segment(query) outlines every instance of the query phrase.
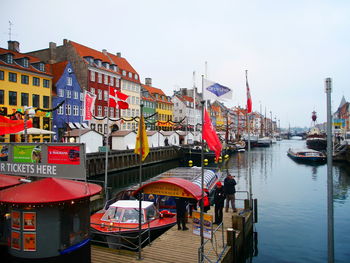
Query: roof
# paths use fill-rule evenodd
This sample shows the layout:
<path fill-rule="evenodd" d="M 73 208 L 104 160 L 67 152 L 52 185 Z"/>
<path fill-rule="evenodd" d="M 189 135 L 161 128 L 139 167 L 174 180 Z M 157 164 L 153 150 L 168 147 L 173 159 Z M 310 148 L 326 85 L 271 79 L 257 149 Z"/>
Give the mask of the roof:
<path fill-rule="evenodd" d="M 65 69 L 68 63 L 68 61 L 63 61 L 58 63 L 52 64 L 52 70 L 53 78 L 52 82 L 55 86 L 58 80 L 59 80 L 64 72 Z"/>
<path fill-rule="evenodd" d="M 113 132 L 112 131 L 111 136 L 116 137 L 123 137 L 131 133 L 135 133 L 136 134 L 134 131 L 128 130 L 120 130 L 118 131 Z"/>
<path fill-rule="evenodd" d="M 137 200 L 120 200 L 110 205 L 110 207 L 130 208 L 139 208 L 139 201 Z M 141 204 L 141 206 L 143 209 L 149 207 L 153 205 L 153 202 L 147 201 L 142 201 Z"/>
<path fill-rule="evenodd" d="M 75 181 L 71 180 L 55 178 L 46 178 L 30 183 L 26 184 L 22 184 L 18 186 L 6 189 L 1 191 L 0 202 L 10 203 L 17 204 L 39 204 L 60 202 L 64 201 L 68 201 L 85 198 L 94 195 L 98 193 L 102 190 L 101 186 L 95 184 Z"/>
<path fill-rule="evenodd" d="M 167 98 L 168 96 L 160 89 L 146 85 L 142 84 L 142 87 L 150 93 L 151 95 L 156 101 L 171 104 L 173 104 L 173 102 L 169 101 L 166 98 L 165 100 L 161 97 L 163 96 Z M 161 95 L 157 97 L 156 97 L 155 94 Z"/>
<path fill-rule="evenodd" d="M 31 63 L 35 63 L 42 62 L 39 58 L 25 54 L 6 49 L 0 48 L 0 55 L 11 53 L 13 55 L 13 59 L 14 59 L 12 64 L 9 64 L 0 59 L 0 65 L 6 66 L 12 68 L 31 72 L 33 73 L 42 74 L 46 75 L 51 76 L 51 65 L 47 64 L 45 64 L 45 72 L 39 70 L 32 66 Z M 15 60 L 21 58 L 28 58 L 29 60 L 29 67 L 24 67 L 17 63 L 16 62 Z"/>
<path fill-rule="evenodd" d="M 24 178 L 22 177 L 17 176 L 13 176 L 2 174 L 0 174 L 0 189 L 3 188 L 5 188 L 13 186 L 20 184 L 21 184 L 20 179 Z"/>
<path fill-rule="evenodd" d="M 166 136 L 169 136 L 173 134 L 178 134 L 174 131 L 160 131 L 160 133 Z"/>
<path fill-rule="evenodd" d="M 202 195 L 202 191 L 200 187 L 197 185 L 185 179 L 172 177 L 174 178 L 164 178 L 145 184 L 136 190 L 134 191 L 133 195 L 135 195 L 140 191 L 141 191 L 150 187 L 158 184 L 162 185 L 166 184 L 168 185 L 172 188 L 171 186 L 175 186 L 183 190 L 185 195 L 189 198 L 193 198 L 197 200 L 200 200 Z"/>
<path fill-rule="evenodd" d="M 88 129 L 74 129 L 70 131 L 67 131 L 64 136 L 69 137 L 78 137 L 87 133 L 92 132 L 96 133 L 102 136 L 104 136 L 104 135 L 94 130 Z"/>

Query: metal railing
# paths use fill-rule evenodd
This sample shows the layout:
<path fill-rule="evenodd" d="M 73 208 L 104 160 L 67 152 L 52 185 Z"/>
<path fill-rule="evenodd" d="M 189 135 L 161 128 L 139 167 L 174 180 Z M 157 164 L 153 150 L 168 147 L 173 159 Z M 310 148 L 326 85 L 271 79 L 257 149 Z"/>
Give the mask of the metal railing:
<path fill-rule="evenodd" d="M 224 227 L 222 222 L 221 224 L 217 226 L 214 230 L 212 234 L 212 239 L 207 239 L 203 244 L 203 245 L 198 248 L 198 263 L 211 262 L 209 263 L 215 262 L 219 262 L 224 254 L 225 250 L 226 250 L 227 244 L 225 243 L 224 232 Z M 219 230 L 220 228 L 221 230 L 221 234 L 222 242 L 218 241 L 217 238 Z M 215 255 L 214 259 L 210 257 L 214 254 Z M 207 248 L 207 250 L 204 249 Z"/>
<path fill-rule="evenodd" d="M 139 235 L 141 235 L 141 249 L 147 242 L 150 247 L 151 243 L 151 236 L 150 225 L 147 221 L 147 228 L 143 230 L 139 233 L 139 227 L 131 228 L 104 224 L 90 223 L 93 225 L 99 226 L 108 230 L 108 232 L 103 232 L 93 229 L 95 228 L 90 228 L 90 233 L 92 237 L 92 242 L 102 244 L 107 244 L 109 248 L 122 249 L 120 248 L 128 249 L 134 251 L 139 251 Z M 106 240 L 106 242 L 95 238 L 101 237 Z M 129 234 L 122 233 L 124 232 L 129 232 Z M 131 236 L 130 232 L 134 232 Z"/>

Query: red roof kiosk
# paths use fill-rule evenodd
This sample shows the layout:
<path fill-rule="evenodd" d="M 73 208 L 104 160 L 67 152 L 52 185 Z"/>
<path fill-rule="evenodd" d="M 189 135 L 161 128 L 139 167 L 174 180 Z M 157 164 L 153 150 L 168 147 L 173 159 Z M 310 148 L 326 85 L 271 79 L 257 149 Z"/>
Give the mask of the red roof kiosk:
<path fill-rule="evenodd" d="M 97 194 L 101 191 L 101 187 L 95 184 L 64 179 L 54 178 L 46 178 L 34 182 L 17 186 L 0 191 L 0 207 L 6 207 L 9 215 L 7 222 L 7 234 L 6 239 L 8 243 L 8 250 L 14 262 L 58 262 L 75 260 L 77 262 L 90 262 L 89 226 L 90 224 L 90 196 Z"/>

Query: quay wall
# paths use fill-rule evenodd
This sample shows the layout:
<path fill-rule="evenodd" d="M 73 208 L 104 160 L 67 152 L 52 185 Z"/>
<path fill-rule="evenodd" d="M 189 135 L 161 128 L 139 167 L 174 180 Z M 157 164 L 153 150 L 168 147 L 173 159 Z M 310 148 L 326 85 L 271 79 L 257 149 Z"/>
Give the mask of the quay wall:
<path fill-rule="evenodd" d="M 139 156 L 135 154 L 133 149 L 131 150 L 109 151 L 108 156 L 108 173 L 111 173 L 120 171 L 139 167 Z M 150 165 L 168 161 L 182 158 L 182 154 L 179 150 L 174 147 L 170 146 L 160 147 L 150 148 L 150 151 L 143 163 L 143 165 Z M 98 152 L 96 153 L 88 153 L 86 156 L 86 166 L 87 178 L 91 177 L 103 175 L 105 172 L 105 162 L 106 152 Z"/>

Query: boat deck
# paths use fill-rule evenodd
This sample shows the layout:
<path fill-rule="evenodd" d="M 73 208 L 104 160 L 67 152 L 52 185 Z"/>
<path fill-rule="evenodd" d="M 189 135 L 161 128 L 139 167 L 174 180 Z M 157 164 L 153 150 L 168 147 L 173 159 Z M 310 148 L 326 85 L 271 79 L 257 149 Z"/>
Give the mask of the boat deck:
<path fill-rule="evenodd" d="M 137 259 L 139 253 L 129 251 L 112 249 L 96 246 L 91 246 L 91 262 L 95 263 L 110 262 L 143 262 L 147 263 L 168 262 L 186 263 L 193 262 L 198 262 L 198 249 L 200 245 L 200 237 L 192 233 L 191 219 L 190 217 L 187 226 L 190 229 L 187 231 L 177 230 L 177 225 L 174 226 L 157 239 L 149 246 L 144 247 L 142 251 L 142 256 L 143 260 L 141 261 Z M 205 247 L 205 252 L 211 251 L 207 256 L 216 263 L 216 253 L 220 253 L 222 249 L 222 232 L 220 229 L 216 234 L 213 243 L 208 242 Z M 231 227 L 232 225 L 232 212 L 224 213 L 224 239 L 226 244 L 226 228 Z M 214 206 L 207 212 L 214 214 Z"/>

